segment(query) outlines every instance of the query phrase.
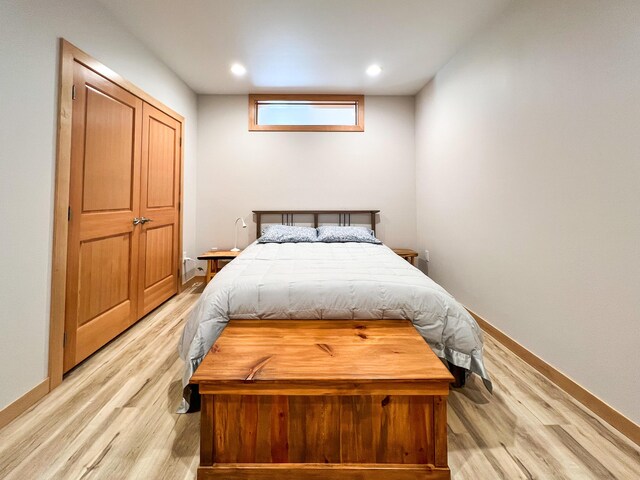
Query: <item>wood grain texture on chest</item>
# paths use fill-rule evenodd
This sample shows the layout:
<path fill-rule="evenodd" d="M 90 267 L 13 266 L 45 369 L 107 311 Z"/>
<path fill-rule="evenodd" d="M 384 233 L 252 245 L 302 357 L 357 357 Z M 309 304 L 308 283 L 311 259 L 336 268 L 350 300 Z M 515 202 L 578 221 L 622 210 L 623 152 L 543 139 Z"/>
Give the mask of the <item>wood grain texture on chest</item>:
<path fill-rule="evenodd" d="M 192 377 L 192 382 L 199 384 L 202 396 L 200 478 L 282 478 L 285 471 L 294 478 L 407 478 L 450 478 L 447 464 L 446 397 L 452 376 L 408 321 L 377 320 L 369 321 L 337 320 L 232 320 Z"/>
<path fill-rule="evenodd" d="M 201 392 L 230 393 L 235 386 L 244 392 L 271 394 L 274 388 L 285 389 L 291 394 L 318 394 L 319 390 L 336 394 L 355 394 L 378 391 L 381 385 L 386 393 L 392 393 L 389 389 L 404 393 L 447 392 L 452 376 L 431 350 L 409 321 L 396 320 L 357 321 L 347 320 L 276 320 L 272 321 L 232 320 L 190 380 L 201 385 Z"/>

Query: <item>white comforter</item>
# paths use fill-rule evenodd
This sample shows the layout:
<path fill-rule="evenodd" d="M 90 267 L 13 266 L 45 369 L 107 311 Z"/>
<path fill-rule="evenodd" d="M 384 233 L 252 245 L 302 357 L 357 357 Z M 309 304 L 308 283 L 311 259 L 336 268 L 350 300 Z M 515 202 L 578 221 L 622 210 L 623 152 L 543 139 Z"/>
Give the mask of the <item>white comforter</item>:
<path fill-rule="evenodd" d="M 482 355 L 483 343 L 482 334 L 476 322 L 452 296 L 436 283 L 385 246 L 362 243 L 306 243 L 262 244 L 254 243 L 215 276 L 206 288 L 186 323 L 179 345 L 179 352 L 186 365 L 182 384 L 187 385 L 192 374 L 227 324 L 232 319 L 409 319 L 438 356 L 478 374 L 482 377 L 487 388 L 491 389 L 490 379 L 484 367 Z M 182 410 L 188 406 L 183 402 Z"/>

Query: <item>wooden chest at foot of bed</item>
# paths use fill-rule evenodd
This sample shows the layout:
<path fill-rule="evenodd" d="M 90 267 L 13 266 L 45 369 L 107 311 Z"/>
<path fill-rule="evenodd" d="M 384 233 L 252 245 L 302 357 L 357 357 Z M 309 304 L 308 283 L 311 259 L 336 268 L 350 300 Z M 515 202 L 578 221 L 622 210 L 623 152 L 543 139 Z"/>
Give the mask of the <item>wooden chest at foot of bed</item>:
<path fill-rule="evenodd" d="M 200 465 L 197 479 L 245 480 L 354 479 L 407 480 L 412 479 L 448 479 L 447 450 L 446 401 L 452 376 L 408 321 L 373 320 L 369 321 L 335 320 L 232 320 L 193 376 L 202 396 Z"/>

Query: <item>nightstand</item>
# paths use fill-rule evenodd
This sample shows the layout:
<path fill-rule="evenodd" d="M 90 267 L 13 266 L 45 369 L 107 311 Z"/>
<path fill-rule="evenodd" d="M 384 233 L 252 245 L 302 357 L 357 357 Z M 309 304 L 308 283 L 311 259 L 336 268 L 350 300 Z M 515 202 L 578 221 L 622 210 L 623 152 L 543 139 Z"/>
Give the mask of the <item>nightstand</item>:
<path fill-rule="evenodd" d="M 410 263 L 415 266 L 415 258 L 419 257 L 416 251 L 409 249 L 394 248 L 392 251 L 406 260 Z"/>
<path fill-rule="evenodd" d="M 207 260 L 207 268 L 205 280 L 205 285 L 215 276 L 222 267 L 218 264 L 220 260 L 227 261 L 231 261 L 236 257 L 242 252 L 236 252 L 223 250 L 219 251 L 216 250 L 212 251 L 206 252 L 197 257 L 199 261 L 200 260 Z"/>

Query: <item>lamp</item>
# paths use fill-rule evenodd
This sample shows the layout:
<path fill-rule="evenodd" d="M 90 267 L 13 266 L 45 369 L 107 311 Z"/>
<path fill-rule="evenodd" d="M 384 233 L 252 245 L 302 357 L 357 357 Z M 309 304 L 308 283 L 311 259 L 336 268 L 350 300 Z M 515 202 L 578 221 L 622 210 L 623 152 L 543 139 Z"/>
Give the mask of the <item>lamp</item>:
<path fill-rule="evenodd" d="M 235 233 L 235 240 L 234 245 L 235 245 L 233 249 L 230 250 L 233 252 L 238 252 L 241 250 L 237 247 L 238 239 L 238 231 L 237 229 L 238 221 L 242 221 L 242 228 L 247 228 L 247 225 L 242 217 L 238 217 L 235 221 L 235 227 L 234 225 Z"/>

